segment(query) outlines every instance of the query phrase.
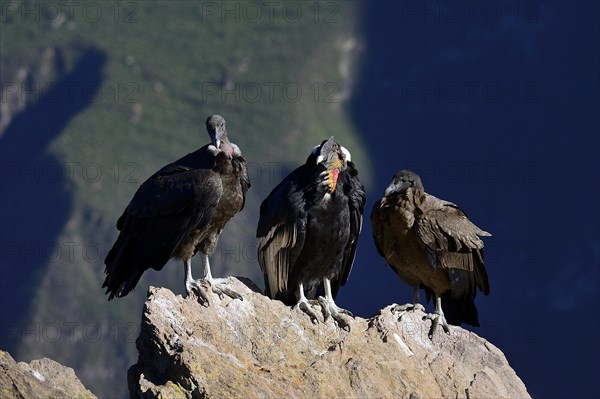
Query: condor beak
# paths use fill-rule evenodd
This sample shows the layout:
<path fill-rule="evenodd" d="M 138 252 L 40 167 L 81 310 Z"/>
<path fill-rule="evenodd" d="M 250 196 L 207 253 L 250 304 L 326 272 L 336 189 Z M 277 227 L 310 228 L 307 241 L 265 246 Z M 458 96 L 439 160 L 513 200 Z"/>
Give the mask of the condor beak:
<path fill-rule="evenodd" d="M 321 144 L 319 150 L 319 154 L 316 161 L 317 164 L 321 163 L 324 159 L 325 157 L 323 154 L 329 151 L 334 139 L 333 135 L 329 139 Z"/>
<path fill-rule="evenodd" d="M 384 196 L 388 196 L 392 194 L 396 191 L 397 187 L 397 185 L 395 184 L 390 184 L 386 189 L 384 193 Z"/>
<path fill-rule="evenodd" d="M 210 134 L 212 143 L 217 149 L 219 149 L 222 141 L 218 138 L 220 137 L 224 137 L 226 133 L 225 126 L 217 126 L 213 128 L 212 134 Z"/>

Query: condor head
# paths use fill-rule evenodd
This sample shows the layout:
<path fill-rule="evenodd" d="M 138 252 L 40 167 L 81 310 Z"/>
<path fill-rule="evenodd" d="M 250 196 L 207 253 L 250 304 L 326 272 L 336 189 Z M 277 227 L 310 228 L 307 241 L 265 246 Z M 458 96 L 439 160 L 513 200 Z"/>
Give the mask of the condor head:
<path fill-rule="evenodd" d="M 351 154 L 347 149 L 334 141 L 334 137 L 332 137 L 327 140 L 325 140 L 319 145 L 314 147 L 307 160 L 307 164 L 312 164 L 323 169 L 321 176 L 325 177 L 325 182 L 329 187 L 329 192 L 334 192 L 336 188 L 339 173 L 347 169 L 349 161 L 351 163 Z"/>
<path fill-rule="evenodd" d="M 233 152 L 234 154 L 234 149 L 227 136 L 226 125 L 226 121 L 222 116 L 218 115 L 211 115 L 206 121 L 206 128 L 211 140 L 212 146 L 214 146 L 214 150 L 216 153 L 223 152 L 228 158 L 232 158 Z"/>

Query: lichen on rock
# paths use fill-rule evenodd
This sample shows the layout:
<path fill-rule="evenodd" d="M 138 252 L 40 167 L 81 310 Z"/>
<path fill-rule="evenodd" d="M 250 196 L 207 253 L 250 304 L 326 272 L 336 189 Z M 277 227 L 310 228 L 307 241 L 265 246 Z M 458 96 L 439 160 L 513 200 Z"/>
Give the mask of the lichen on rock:
<path fill-rule="evenodd" d="M 26 399 L 58 398 L 77 399 L 96 399 L 95 395 L 84 387 L 72 368 L 66 367 L 48 358 L 34 360 L 29 363 L 21 362 L 17 363 L 7 352 L 0 351 L 0 398 L 9 399 L 15 398 Z"/>
<path fill-rule="evenodd" d="M 502 352 L 488 341 L 460 327 L 451 327 L 451 335 L 440 334 L 428 339 L 429 323 L 422 320 L 424 314 L 420 311 L 403 315 L 401 322 L 391 313 L 391 304 L 369 320 L 357 317 L 350 320 L 350 331 L 340 330 L 331 319 L 314 325 L 305 314 L 266 297 L 249 280 L 232 278 L 228 279 L 232 289 L 243 294 L 243 301 L 213 295 L 210 306 L 205 307 L 194 298 L 183 298 L 164 288 L 151 288 L 144 308 L 140 335 L 136 343 L 139 353 L 139 360 L 128 372 L 129 389 L 133 398 L 158 398 L 162 397 L 205 398 L 241 397 L 248 398 L 367 397 L 390 398 L 469 397 L 530 398 L 523 383 L 509 365 Z"/>

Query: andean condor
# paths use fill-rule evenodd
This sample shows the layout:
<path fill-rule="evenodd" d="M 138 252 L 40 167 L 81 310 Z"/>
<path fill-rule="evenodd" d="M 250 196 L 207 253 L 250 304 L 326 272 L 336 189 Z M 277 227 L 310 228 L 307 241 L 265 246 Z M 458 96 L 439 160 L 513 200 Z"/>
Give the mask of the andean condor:
<path fill-rule="evenodd" d="M 372 231 L 377 249 L 401 279 L 414 288 L 414 305 L 410 304 L 398 306 L 394 310 L 403 313 L 407 310 L 424 309 L 419 303 L 419 289 L 424 287 L 428 300 L 433 294 L 435 301 L 435 312 L 427 316 L 433 322 L 428 336 L 432 337 L 439 324 L 449 333 L 448 323 L 458 325 L 464 323 L 479 327 L 478 314 L 474 302 L 477 289 L 488 295 L 490 288 L 483 258 L 483 243 L 479 236 L 492 236 L 474 225 L 457 205 L 427 194 L 418 175 L 410 171 L 402 170 L 395 175 L 391 183 L 385 191 L 383 198 L 373 205 L 371 215 Z"/>
<path fill-rule="evenodd" d="M 222 280 L 212 278 L 208 257 L 214 253 L 220 233 L 228 221 L 243 208 L 246 192 L 250 186 L 246 164 L 239 147 L 229 141 L 226 131 L 226 122 L 222 116 L 212 114 L 205 123 L 212 142 L 162 168 L 142 184 L 117 222 L 117 229 L 121 232 L 105 260 L 106 279 L 103 284 L 110 299 L 127 295 L 136 285 L 144 271 L 150 268 L 161 270 L 170 258 L 182 259 L 185 269 L 185 288 L 188 295 L 194 289 L 204 304 L 208 304 L 208 297 L 201 287 L 206 282 L 216 294 L 242 299 L 240 295 L 228 288 Z M 204 279 L 193 280 L 191 270 L 191 257 L 200 251 L 204 264 Z"/>
<path fill-rule="evenodd" d="M 265 277 L 266 294 L 271 298 L 280 300 L 290 307 L 295 304 L 315 322 L 319 322 L 308 304 L 320 304 L 325 320 L 331 317 L 343 328 L 350 328 L 342 314 L 352 315 L 349 311 L 339 308 L 334 301 L 340 287 L 346 283 L 354 261 L 359 234 L 361 230 L 363 209 L 366 199 L 364 188 L 357 177 L 358 173 L 353 164 L 348 150 L 334 141 L 332 137 L 315 147 L 305 163 L 293 171 L 275 187 L 261 205 L 257 234 L 259 240 L 258 260 Z"/>

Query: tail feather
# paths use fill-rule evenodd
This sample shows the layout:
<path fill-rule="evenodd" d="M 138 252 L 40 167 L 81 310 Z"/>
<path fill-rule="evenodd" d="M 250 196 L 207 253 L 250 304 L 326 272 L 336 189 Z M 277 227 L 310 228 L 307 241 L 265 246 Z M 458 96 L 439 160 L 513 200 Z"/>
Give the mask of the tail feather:
<path fill-rule="evenodd" d="M 270 288 L 269 283 L 268 276 L 265 272 L 264 277 L 264 284 L 265 286 L 264 295 L 270 298 L 272 298 L 271 291 L 270 293 Z"/>
<path fill-rule="evenodd" d="M 287 306 L 292 306 L 296 305 L 298 301 L 293 291 L 287 291 L 289 292 L 279 294 L 274 297 L 270 296 L 273 299 L 279 300 L 282 302 Z"/>
<path fill-rule="evenodd" d="M 447 322 L 450 324 L 455 325 L 467 324 L 475 327 L 479 327 L 478 312 L 474 302 L 474 298 L 453 298 L 451 292 L 447 292 L 442 295 L 442 309 Z"/>
<path fill-rule="evenodd" d="M 105 294 L 109 295 L 109 301 L 112 300 L 115 296 L 119 297 L 124 296 L 123 289 L 125 283 L 128 279 L 130 272 L 129 268 L 127 266 L 127 255 L 129 244 L 129 239 L 125 237 L 123 233 L 121 233 L 105 259 L 105 271 L 106 277 L 101 288 L 106 288 Z"/>
<path fill-rule="evenodd" d="M 145 247 L 143 240 L 139 237 L 128 237 L 122 232 L 118 238 L 113 247 L 109 252 L 105 260 L 105 269 L 106 277 L 102 286 L 107 291 L 104 293 L 109 295 L 109 301 L 116 297 L 123 297 L 133 290 L 144 272 L 149 268 L 153 268 L 160 270 L 169 259 L 170 254 L 165 255 L 157 253 Z"/>
<path fill-rule="evenodd" d="M 478 312 L 474 302 L 478 287 L 486 296 L 489 292 L 489 284 L 487 274 L 481 257 L 479 251 L 473 255 L 469 254 L 469 258 L 474 255 L 474 271 L 454 268 L 448 268 L 448 275 L 452 288 L 442 295 L 442 309 L 448 323 L 455 325 L 466 324 L 479 327 Z"/>

